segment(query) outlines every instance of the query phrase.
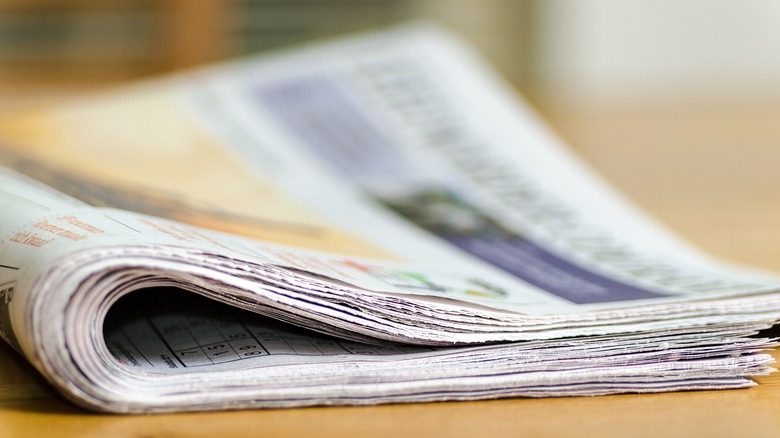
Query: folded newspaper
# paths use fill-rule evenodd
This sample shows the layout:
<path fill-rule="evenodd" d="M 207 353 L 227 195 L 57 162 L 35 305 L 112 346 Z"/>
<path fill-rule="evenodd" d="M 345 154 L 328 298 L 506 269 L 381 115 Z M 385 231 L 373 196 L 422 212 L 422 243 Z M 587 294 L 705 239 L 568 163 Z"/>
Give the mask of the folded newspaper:
<path fill-rule="evenodd" d="M 711 260 L 646 218 L 584 166 L 465 44 L 434 25 L 413 24 L 354 38 L 271 54 L 159 79 L 74 102 L 5 114 L 0 120 L 0 333 L 60 392 L 79 405 L 98 411 L 125 413 L 609 394 L 750 387 L 753 377 L 771 372 L 770 339 L 755 335 L 780 319 L 780 278 Z"/>

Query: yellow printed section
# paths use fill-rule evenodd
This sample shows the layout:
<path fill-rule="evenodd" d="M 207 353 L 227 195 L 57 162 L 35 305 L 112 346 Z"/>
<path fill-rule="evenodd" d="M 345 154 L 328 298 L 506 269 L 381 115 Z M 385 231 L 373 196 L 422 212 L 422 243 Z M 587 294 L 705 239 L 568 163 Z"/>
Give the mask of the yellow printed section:
<path fill-rule="evenodd" d="M 270 242 L 359 256 L 386 258 L 391 256 L 372 244 L 329 222 L 298 202 L 215 143 L 214 139 L 201 129 L 175 96 L 158 89 L 136 90 L 130 93 L 95 99 L 81 104 L 14 114 L 0 118 L 0 164 L 16 169 L 73 196 L 96 206 L 109 206 L 167 218 L 194 225 L 251 237 Z"/>

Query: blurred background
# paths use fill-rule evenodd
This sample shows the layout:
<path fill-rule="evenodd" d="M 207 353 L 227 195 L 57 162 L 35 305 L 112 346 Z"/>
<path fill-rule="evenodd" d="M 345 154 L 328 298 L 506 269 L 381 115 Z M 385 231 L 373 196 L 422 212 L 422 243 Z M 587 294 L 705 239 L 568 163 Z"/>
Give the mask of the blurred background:
<path fill-rule="evenodd" d="M 501 0 L 206 0 L 0 0 L 0 82 L 4 93 L 28 93 L 48 87 L 75 87 L 108 83 L 167 72 L 246 54 L 255 53 L 309 41 L 372 29 L 414 19 L 433 18 L 450 25 L 474 41 L 514 79 L 520 80 L 533 61 L 527 59 L 532 53 L 529 22 L 534 21 L 533 2 Z"/>
<path fill-rule="evenodd" d="M 431 18 L 449 25 L 472 41 L 517 87 L 530 92 L 562 94 L 568 99 L 651 100 L 687 97 L 696 98 L 760 99 L 780 94 L 780 2 L 773 0 L 577 0 L 66 0 L 0 0 L 0 82 L 5 93 L 21 92 L 48 86 L 79 86 L 131 79 L 188 67 L 245 54 L 378 27 L 412 19 Z"/>
<path fill-rule="evenodd" d="M 780 27 L 780 2 L 771 0 L 171 0 L 0 0 L 0 109 L 40 100 L 48 101 L 137 79 L 239 56 L 426 17 L 444 23 L 470 40 L 582 156 L 646 209 L 712 252 L 780 270 L 780 212 L 774 201 L 780 194 Z"/>

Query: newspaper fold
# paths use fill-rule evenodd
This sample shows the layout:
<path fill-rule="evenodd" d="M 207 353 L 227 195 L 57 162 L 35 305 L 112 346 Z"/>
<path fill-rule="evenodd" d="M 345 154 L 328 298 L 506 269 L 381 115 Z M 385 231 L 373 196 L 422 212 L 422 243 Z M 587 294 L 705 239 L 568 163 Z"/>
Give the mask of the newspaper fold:
<path fill-rule="evenodd" d="M 463 42 L 434 26 L 416 24 L 311 47 L 285 51 L 149 82 L 70 104 L 15 113 L 1 117 L 0 176 L 0 334 L 68 398 L 85 407 L 104 412 L 149 412 L 603 394 L 748 387 L 753 377 L 773 371 L 766 349 L 774 341 L 755 335 L 780 319 L 779 278 L 712 260 L 649 220 L 581 164 Z"/>

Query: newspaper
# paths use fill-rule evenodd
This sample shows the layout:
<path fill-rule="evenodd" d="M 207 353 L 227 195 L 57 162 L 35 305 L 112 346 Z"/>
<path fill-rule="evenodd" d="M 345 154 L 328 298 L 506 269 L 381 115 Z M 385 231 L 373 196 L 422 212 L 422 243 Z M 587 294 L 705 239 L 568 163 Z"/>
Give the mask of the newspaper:
<path fill-rule="evenodd" d="M 773 372 L 771 356 L 763 352 L 775 341 L 756 334 L 780 320 L 779 277 L 713 260 L 654 223 L 602 181 L 556 138 L 520 98 L 463 42 L 432 24 L 412 24 L 361 36 L 251 58 L 142 83 L 75 102 L 6 114 L 0 125 L 0 334 L 69 400 L 95 411 L 129 413 L 579 395 L 748 387 L 756 384 L 751 378 Z"/>

